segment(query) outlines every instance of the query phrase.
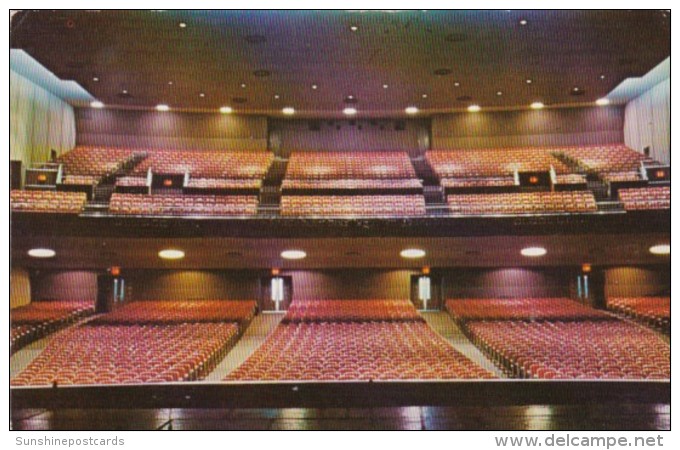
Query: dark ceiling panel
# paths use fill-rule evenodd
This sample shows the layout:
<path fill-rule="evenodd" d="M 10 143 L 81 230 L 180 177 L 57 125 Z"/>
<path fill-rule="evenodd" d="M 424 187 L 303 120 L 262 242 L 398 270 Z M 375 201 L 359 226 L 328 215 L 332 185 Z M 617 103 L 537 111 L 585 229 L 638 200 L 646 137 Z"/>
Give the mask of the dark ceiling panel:
<path fill-rule="evenodd" d="M 24 49 L 60 77 L 75 80 L 108 105 L 151 107 L 159 103 L 196 110 L 232 105 L 234 96 L 248 99 L 237 107 L 243 112 L 276 113 L 284 106 L 294 106 L 298 111 L 321 115 L 341 111 L 346 95 L 355 95 L 360 112 L 401 112 L 405 106 L 416 105 L 426 112 L 466 106 L 473 102 L 488 107 L 511 107 L 539 100 L 549 105 L 589 102 L 603 96 L 628 77 L 641 76 L 670 55 L 670 12 L 654 11 L 429 11 L 396 12 L 306 11 L 29 11 L 14 16 L 10 46 Z M 572 87 L 579 87 L 583 95 L 571 96 Z M 123 100 L 118 95 L 124 88 L 131 95 Z M 254 74 L 261 69 L 271 73 L 261 78 Z M 456 101 L 459 96 L 469 96 L 471 100 Z M 437 76 L 438 68 L 450 73 Z"/>

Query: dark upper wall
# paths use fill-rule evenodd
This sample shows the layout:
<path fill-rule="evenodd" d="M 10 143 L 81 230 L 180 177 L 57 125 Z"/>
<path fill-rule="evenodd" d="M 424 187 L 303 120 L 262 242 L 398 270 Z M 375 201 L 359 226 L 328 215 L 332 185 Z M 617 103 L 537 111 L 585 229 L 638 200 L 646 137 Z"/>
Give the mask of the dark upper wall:
<path fill-rule="evenodd" d="M 605 284 L 604 289 L 606 298 L 615 297 L 630 297 L 641 296 L 670 295 L 670 265 L 666 266 L 652 267 L 618 267 L 605 270 Z"/>
<path fill-rule="evenodd" d="M 384 271 L 378 270 L 353 270 L 305 271 L 296 271 L 286 272 L 285 275 L 291 275 L 293 282 L 293 300 L 336 299 L 408 299 L 410 292 L 410 277 L 413 271 L 403 270 Z"/>
<path fill-rule="evenodd" d="M 231 271 L 227 272 L 219 271 L 204 271 L 192 270 L 170 271 L 138 270 L 124 274 L 130 298 L 136 300 L 199 300 L 222 299 L 257 299 L 259 295 L 259 274 L 252 272 Z"/>
<path fill-rule="evenodd" d="M 30 275 L 32 301 L 49 300 L 62 300 L 95 301 L 97 294 L 97 274 L 93 271 L 33 271 Z"/>
<path fill-rule="evenodd" d="M 173 149 L 236 150 L 265 150 L 267 146 L 267 121 L 266 117 L 250 116 L 224 115 L 216 113 L 195 113 L 140 111 L 127 111 L 107 109 L 76 109 L 76 140 L 78 145 L 95 145 L 119 147 Z"/>
<path fill-rule="evenodd" d="M 443 273 L 444 279 L 444 298 L 519 298 L 526 297 L 530 298 L 547 297 L 569 297 L 571 293 L 570 286 L 572 275 L 569 270 L 558 270 L 552 269 L 548 270 L 521 268 L 513 268 L 509 269 L 497 269 L 487 270 L 483 269 L 455 270 L 448 270 Z"/>
<path fill-rule="evenodd" d="M 530 146 L 587 145 L 623 142 L 624 112 L 623 107 L 611 106 L 607 107 L 569 108 L 499 112 L 462 113 L 437 115 L 432 120 L 432 149 L 519 147 Z"/>
<path fill-rule="evenodd" d="M 429 145 L 429 121 L 412 119 L 408 120 L 375 120 L 367 119 L 345 120 L 292 120 L 269 120 L 269 140 L 271 149 L 282 154 L 287 154 L 294 150 L 335 150 L 339 151 L 348 150 L 400 150 L 404 151 L 420 149 L 425 150 Z"/>

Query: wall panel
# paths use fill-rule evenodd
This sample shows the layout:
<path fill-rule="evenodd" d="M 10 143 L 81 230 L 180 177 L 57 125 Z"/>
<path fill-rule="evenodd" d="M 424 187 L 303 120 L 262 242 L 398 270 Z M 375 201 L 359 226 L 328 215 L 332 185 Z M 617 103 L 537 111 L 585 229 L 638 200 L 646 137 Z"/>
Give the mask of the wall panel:
<path fill-rule="evenodd" d="M 26 305 L 31 302 L 31 290 L 29 274 L 26 269 L 18 268 L 12 268 L 10 271 L 10 309 Z"/>
<path fill-rule="evenodd" d="M 570 287 L 571 275 L 568 270 L 545 270 L 521 268 L 503 269 L 451 270 L 444 272 L 444 298 L 511 298 L 534 297 L 569 297 L 571 293 Z"/>
<path fill-rule="evenodd" d="M 47 161 L 50 155 L 50 149 L 55 149 L 60 154 L 73 148 L 76 138 L 75 117 L 73 107 L 41 87 L 10 69 L 10 159 L 22 161 L 24 168 L 32 164 Z"/>
<path fill-rule="evenodd" d="M 31 273 L 31 287 L 33 300 L 62 300 L 95 301 L 97 294 L 97 273 L 93 271 L 46 271 L 40 270 Z"/>
<path fill-rule="evenodd" d="M 670 295 L 670 266 L 664 266 L 660 267 L 618 267 L 605 270 L 605 297 L 628 297 L 643 296 Z"/>
<path fill-rule="evenodd" d="M 666 163 L 670 163 L 670 79 L 667 79 L 628 103 L 625 109 L 625 122 L 624 127 L 625 143 L 632 148 L 641 152 L 646 147 L 650 147 L 650 156 L 656 160 Z"/>

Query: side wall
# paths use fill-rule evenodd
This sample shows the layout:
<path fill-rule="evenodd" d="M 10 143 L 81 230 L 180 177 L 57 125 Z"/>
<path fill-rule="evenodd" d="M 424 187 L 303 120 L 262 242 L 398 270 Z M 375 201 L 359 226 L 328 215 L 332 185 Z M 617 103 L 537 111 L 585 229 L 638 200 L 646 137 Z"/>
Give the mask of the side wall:
<path fill-rule="evenodd" d="M 10 69 L 10 159 L 22 161 L 24 169 L 34 163 L 44 162 L 49 159 L 51 149 L 57 150 L 58 155 L 74 147 L 76 139 L 76 127 L 74 110 L 70 105 L 41 87 Z"/>
<path fill-rule="evenodd" d="M 31 290 L 29 274 L 27 270 L 20 268 L 12 268 L 10 271 L 10 309 L 11 309 L 29 304 L 31 300 Z"/>
<path fill-rule="evenodd" d="M 535 146 L 589 145 L 623 142 L 623 133 L 624 111 L 623 107 L 610 106 L 605 107 L 569 108 L 499 112 L 462 113 L 437 115 L 432 120 L 432 149 L 467 149 Z"/>
<path fill-rule="evenodd" d="M 650 156 L 658 161 L 670 164 L 670 109 L 671 105 L 670 90 L 670 79 L 666 79 L 627 104 L 625 110 L 625 121 L 624 132 L 626 145 L 643 153 L 645 147 L 650 147 Z"/>
<path fill-rule="evenodd" d="M 94 145 L 118 147 L 189 150 L 265 150 L 267 146 L 267 121 L 265 117 L 251 116 L 225 115 L 217 113 L 197 113 L 142 111 L 125 111 L 104 109 L 98 110 L 78 108 L 76 111 L 77 145 Z"/>

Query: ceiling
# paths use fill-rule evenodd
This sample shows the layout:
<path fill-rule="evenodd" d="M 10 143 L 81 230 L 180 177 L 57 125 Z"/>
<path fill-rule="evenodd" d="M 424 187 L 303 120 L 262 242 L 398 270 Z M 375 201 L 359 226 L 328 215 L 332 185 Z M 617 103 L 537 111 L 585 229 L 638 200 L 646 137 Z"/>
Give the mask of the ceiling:
<path fill-rule="evenodd" d="M 150 108 L 162 103 L 175 109 L 210 111 L 229 105 L 237 112 L 276 115 L 289 105 L 302 115 L 329 116 L 339 115 L 351 95 L 361 116 L 402 114 L 406 106 L 416 106 L 425 114 L 462 109 L 477 103 L 485 109 L 525 107 L 536 100 L 552 106 L 587 104 L 606 95 L 627 78 L 642 76 L 670 55 L 670 11 L 422 11 L 341 11 L 23 11 L 12 16 L 11 47 L 22 49 L 63 80 L 74 80 L 109 107 Z"/>
<path fill-rule="evenodd" d="M 419 268 L 426 264 L 434 268 L 453 267 L 579 266 L 586 262 L 596 265 L 669 264 L 670 256 L 656 256 L 649 253 L 649 246 L 670 243 L 670 233 L 630 233 L 624 234 L 461 237 L 432 238 L 424 237 L 320 238 L 255 239 L 214 237 L 186 238 L 127 238 L 23 236 L 12 238 L 12 264 L 20 267 L 51 268 L 105 268 L 115 265 L 127 268 L 255 269 L 281 268 L 286 269 L 349 268 Z M 42 260 L 27 257 L 26 252 L 33 247 L 46 247 L 54 249 L 57 253 L 54 258 Z M 164 248 L 177 248 L 185 251 L 185 258 L 178 261 L 163 261 L 156 255 Z M 531 258 L 520 256 L 520 249 L 531 246 L 542 246 L 549 252 L 543 257 Z M 307 253 L 306 259 L 295 261 L 282 260 L 280 252 L 287 249 L 301 249 Z M 399 256 L 400 251 L 407 248 L 421 248 L 428 254 L 422 259 L 407 260 Z"/>

